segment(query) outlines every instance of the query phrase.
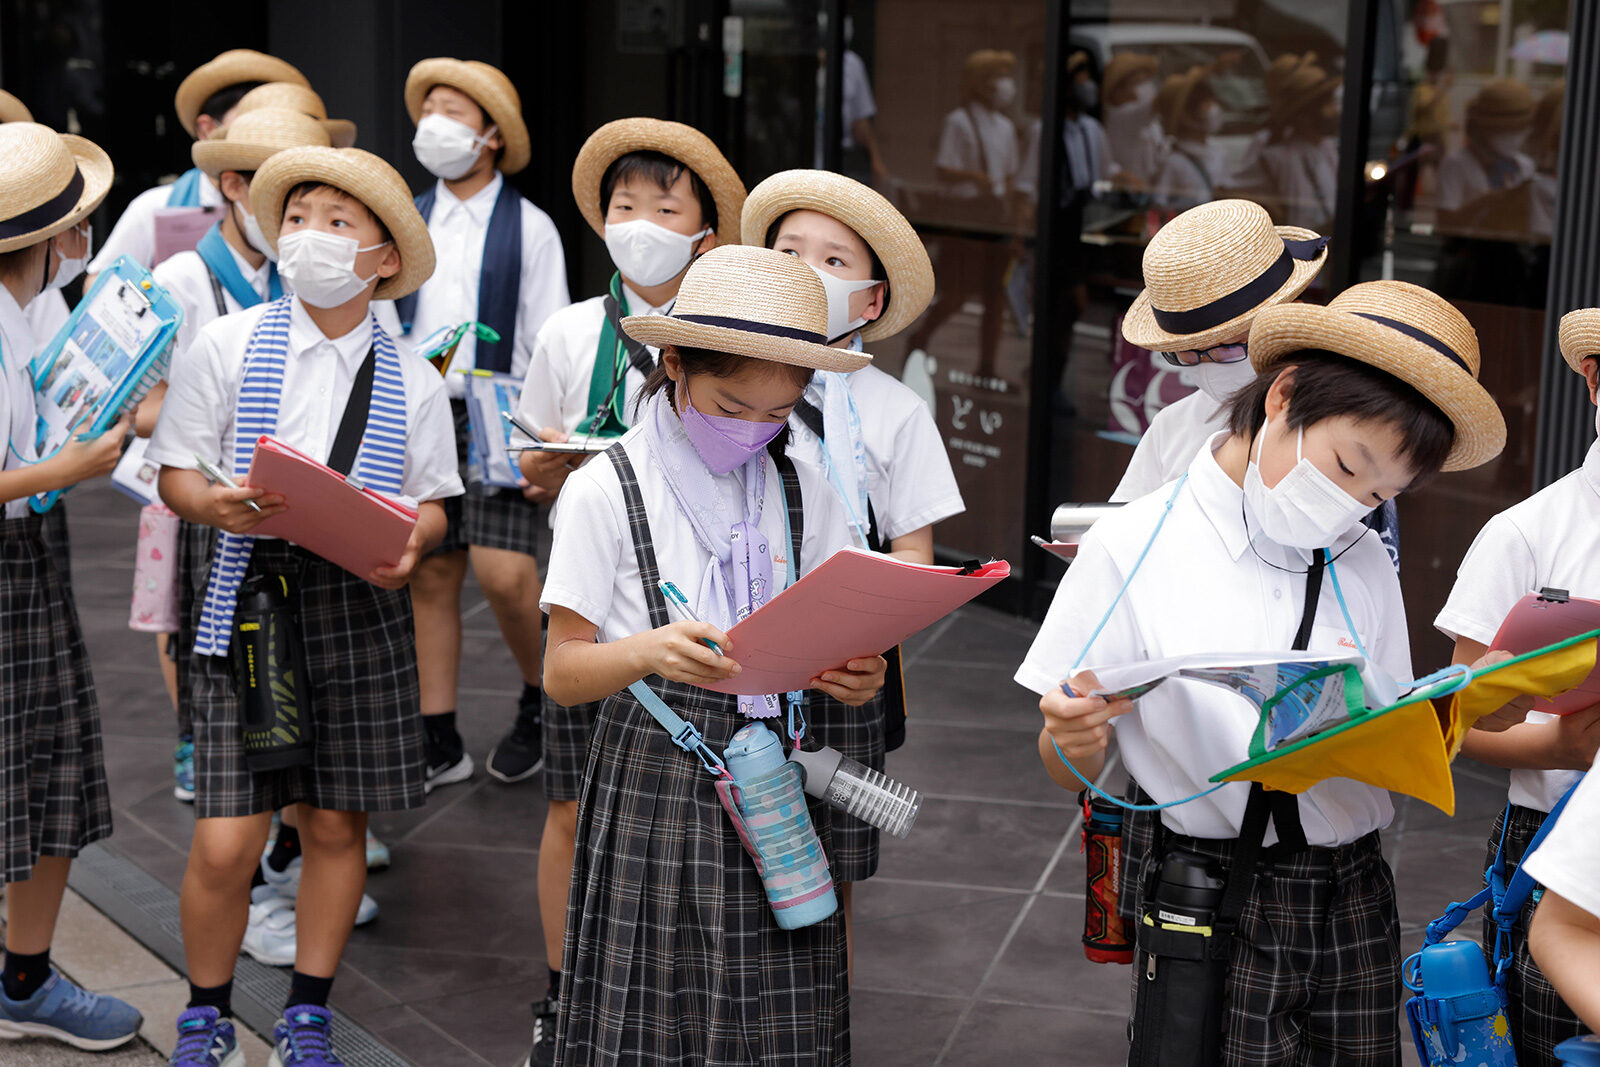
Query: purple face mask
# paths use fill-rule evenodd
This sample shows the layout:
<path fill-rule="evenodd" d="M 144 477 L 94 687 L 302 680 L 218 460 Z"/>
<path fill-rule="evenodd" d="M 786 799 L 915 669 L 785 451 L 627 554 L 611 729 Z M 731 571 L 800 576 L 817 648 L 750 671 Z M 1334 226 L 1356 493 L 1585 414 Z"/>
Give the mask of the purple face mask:
<path fill-rule="evenodd" d="M 713 474 L 724 475 L 741 466 L 758 454 L 785 428 L 786 422 L 755 422 L 732 417 L 705 415 L 692 404 L 685 383 L 680 417 L 688 439 Z"/>

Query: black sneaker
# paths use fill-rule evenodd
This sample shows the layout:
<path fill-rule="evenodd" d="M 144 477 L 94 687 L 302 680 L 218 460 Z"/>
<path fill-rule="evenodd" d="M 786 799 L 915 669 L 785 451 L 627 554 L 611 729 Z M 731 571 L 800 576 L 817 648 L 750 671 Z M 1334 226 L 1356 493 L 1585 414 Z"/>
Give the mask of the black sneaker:
<path fill-rule="evenodd" d="M 534 1022 L 531 1051 L 523 1067 L 553 1067 L 556 1049 L 556 1032 L 559 1001 L 548 995 L 544 1000 L 533 1004 Z"/>
<path fill-rule="evenodd" d="M 425 749 L 426 768 L 425 773 L 425 792 L 431 793 L 436 787 L 466 781 L 471 777 L 475 768 L 472 757 L 464 751 L 464 745 L 458 733 L 446 739 L 439 739 L 431 735 L 426 738 Z"/>
<path fill-rule="evenodd" d="M 539 707 L 535 706 L 523 706 L 518 713 L 511 731 L 496 744 L 489 754 L 485 769 L 491 776 L 504 783 L 515 783 L 527 779 L 541 769 L 544 761 L 542 747 L 542 720 Z"/>

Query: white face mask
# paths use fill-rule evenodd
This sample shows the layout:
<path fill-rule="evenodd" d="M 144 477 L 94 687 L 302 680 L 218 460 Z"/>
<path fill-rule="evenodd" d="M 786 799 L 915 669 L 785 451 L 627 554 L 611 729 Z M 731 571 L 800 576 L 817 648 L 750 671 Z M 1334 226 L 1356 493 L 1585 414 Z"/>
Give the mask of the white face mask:
<path fill-rule="evenodd" d="M 1146 106 L 1153 102 L 1157 94 L 1158 89 L 1154 81 L 1146 80 L 1139 83 L 1133 90 L 1133 99 L 1137 105 Z"/>
<path fill-rule="evenodd" d="M 482 148 L 487 147 L 487 138 L 495 132 L 493 125 L 481 136 L 463 123 L 440 114 L 432 114 L 423 117 L 419 122 L 412 142 L 412 146 L 417 159 L 426 169 L 438 177 L 448 181 L 464 177 L 476 163 Z"/>
<path fill-rule="evenodd" d="M 1223 128 L 1226 121 L 1220 107 L 1213 106 L 1206 112 L 1204 125 L 1207 134 L 1218 134 Z"/>
<path fill-rule="evenodd" d="M 380 242 L 372 246 L 358 247 L 357 240 L 318 230 L 305 229 L 282 235 L 279 240 L 279 272 L 283 280 L 304 303 L 319 308 L 335 308 L 359 296 L 378 275 L 374 274 L 364 279 L 353 270 L 356 254 L 381 247 L 390 242 Z"/>
<path fill-rule="evenodd" d="M 1308 550 L 1329 547 L 1338 536 L 1351 528 L 1372 508 L 1348 494 L 1301 454 L 1304 432 L 1302 427 L 1297 442 L 1297 463 L 1275 486 L 1268 488 L 1263 483 L 1256 457 L 1249 459 L 1243 487 L 1246 500 L 1264 535 L 1280 545 Z M 1257 455 L 1263 445 L 1268 422 L 1264 422 L 1258 437 Z"/>
<path fill-rule="evenodd" d="M 270 261 L 276 263 L 279 257 L 266 239 L 258 221 L 252 213 L 235 203 L 233 207 L 237 208 L 238 217 L 246 242 Z"/>
<path fill-rule="evenodd" d="M 709 226 L 696 234 L 688 236 L 674 232 L 647 219 L 605 225 L 605 243 L 614 264 L 627 281 L 643 287 L 653 287 L 669 281 L 684 271 L 693 258 L 695 244 L 711 231 Z"/>
<path fill-rule="evenodd" d="M 831 344 L 861 328 L 869 321 L 863 317 L 849 319 L 849 308 L 852 294 L 882 283 L 878 280 L 847 280 L 812 266 L 821 281 L 827 296 L 828 310 L 827 343 Z"/>
<path fill-rule="evenodd" d="M 1250 361 L 1245 359 L 1230 363 L 1219 363 L 1208 360 L 1184 369 L 1184 378 L 1219 405 L 1227 403 L 1239 389 L 1254 380 L 1256 373 Z"/>
<path fill-rule="evenodd" d="M 1004 109 L 1009 107 L 1015 102 L 1017 94 L 1017 84 L 1014 77 L 1000 77 L 993 84 L 992 94 L 993 106 L 999 109 Z"/>
<path fill-rule="evenodd" d="M 1524 130 L 1490 136 L 1485 139 L 1485 143 L 1490 152 L 1498 156 L 1509 158 L 1518 154 L 1524 146 L 1528 137 L 1528 131 Z"/>
<path fill-rule="evenodd" d="M 69 258 L 61 255 L 59 246 L 55 246 L 58 262 L 56 270 L 46 282 L 45 290 L 58 290 L 63 288 L 83 273 L 92 254 L 92 226 L 86 226 L 84 230 L 85 238 L 85 253 L 80 257 Z"/>

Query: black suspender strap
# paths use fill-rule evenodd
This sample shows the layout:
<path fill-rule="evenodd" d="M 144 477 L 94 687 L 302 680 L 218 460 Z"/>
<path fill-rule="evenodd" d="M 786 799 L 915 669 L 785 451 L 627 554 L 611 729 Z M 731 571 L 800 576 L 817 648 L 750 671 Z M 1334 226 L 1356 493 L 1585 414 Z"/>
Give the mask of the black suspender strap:
<path fill-rule="evenodd" d="M 802 562 L 801 551 L 803 543 L 804 525 L 803 503 L 799 480 L 792 460 L 786 454 L 775 458 L 775 465 L 780 476 L 791 538 L 790 552 L 793 563 L 793 574 L 800 575 Z"/>
<path fill-rule="evenodd" d="M 226 316 L 229 312 L 225 300 L 223 287 L 216 275 L 207 266 L 207 275 L 212 291 L 218 317 Z"/>
<path fill-rule="evenodd" d="M 824 418 L 822 411 L 814 404 L 803 396 L 793 409 L 803 425 L 821 441 L 825 441 Z"/>
<path fill-rule="evenodd" d="M 615 467 L 623 494 L 629 531 L 634 544 L 636 559 L 652 627 L 659 628 L 669 624 L 671 617 L 664 597 L 659 588 L 660 575 L 654 552 L 648 517 L 633 465 L 620 441 L 606 450 L 605 455 Z"/>
<path fill-rule="evenodd" d="M 375 349 L 369 345 L 369 350 L 357 373 L 329 455 L 328 466 L 342 475 L 349 475 L 354 466 L 366 428 L 375 372 Z"/>

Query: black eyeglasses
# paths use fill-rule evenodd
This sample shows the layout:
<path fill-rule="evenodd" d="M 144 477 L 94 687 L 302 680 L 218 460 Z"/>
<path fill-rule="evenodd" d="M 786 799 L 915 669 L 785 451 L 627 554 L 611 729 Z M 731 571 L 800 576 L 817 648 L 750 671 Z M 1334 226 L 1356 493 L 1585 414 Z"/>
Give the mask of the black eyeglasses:
<path fill-rule="evenodd" d="M 1242 361 L 1248 358 L 1247 343 L 1236 343 L 1214 346 L 1206 349 L 1178 351 L 1163 351 L 1158 354 L 1171 365 L 1177 367 L 1192 367 L 1204 362 L 1220 364 L 1230 364 Z"/>

